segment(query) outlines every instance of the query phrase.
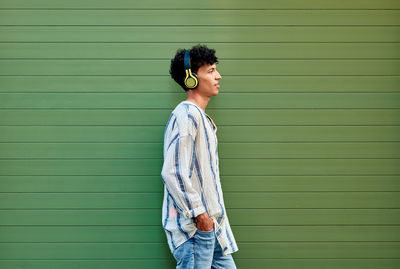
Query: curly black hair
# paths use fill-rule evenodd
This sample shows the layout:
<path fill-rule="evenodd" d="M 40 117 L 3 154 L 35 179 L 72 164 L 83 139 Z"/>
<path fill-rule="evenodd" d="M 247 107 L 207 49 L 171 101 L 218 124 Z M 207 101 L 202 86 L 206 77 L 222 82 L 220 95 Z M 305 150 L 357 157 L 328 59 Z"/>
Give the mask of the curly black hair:
<path fill-rule="evenodd" d="M 190 60 L 191 68 L 192 72 L 196 73 L 201 66 L 208 64 L 213 65 L 214 63 L 218 63 L 218 59 L 215 55 L 215 49 L 210 49 L 205 45 L 199 45 L 201 44 L 194 46 L 190 49 Z M 186 91 L 188 90 L 184 83 L 185 76 L 184 61 L 184 57 L 185 49 L 178 49 L 174 58 L 171 60 L 170 71 L 169 71 L 172 78 Z"/>

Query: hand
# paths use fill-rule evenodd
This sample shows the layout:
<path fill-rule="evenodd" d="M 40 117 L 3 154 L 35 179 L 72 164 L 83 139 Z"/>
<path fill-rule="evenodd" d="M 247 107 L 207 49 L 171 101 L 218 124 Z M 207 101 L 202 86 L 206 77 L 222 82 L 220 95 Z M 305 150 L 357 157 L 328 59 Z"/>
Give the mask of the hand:
<path fill-rule="evenodd" d="M 202 214 L 197 216 L 196 218 L 197 224 L 197 229 L 201 230 L 202 231 L 211 231 L 214 227 L 214 223 L 212 219 L 208 216 L 207 212 L 206 212 Z"/>

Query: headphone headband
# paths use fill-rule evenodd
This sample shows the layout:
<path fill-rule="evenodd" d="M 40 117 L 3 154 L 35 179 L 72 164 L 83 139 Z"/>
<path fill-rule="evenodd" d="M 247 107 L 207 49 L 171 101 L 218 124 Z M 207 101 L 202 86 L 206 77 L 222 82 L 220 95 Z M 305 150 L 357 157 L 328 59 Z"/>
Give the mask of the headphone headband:
<path fill-rule="evenodd" d="M 184 69 L 191 69 L 190 60 L 190 53 L 189 55 L 190 51 L 189 50 L 185 50 L 184 59 Z"/>

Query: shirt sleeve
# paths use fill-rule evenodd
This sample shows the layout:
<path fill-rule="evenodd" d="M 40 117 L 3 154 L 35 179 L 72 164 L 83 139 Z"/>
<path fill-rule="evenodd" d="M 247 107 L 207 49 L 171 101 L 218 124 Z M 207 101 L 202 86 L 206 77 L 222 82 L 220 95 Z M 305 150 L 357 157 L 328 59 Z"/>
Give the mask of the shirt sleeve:
<path fill-rule="evenodd" d="M 190 177 L 191 171 L 193 171 L 195 149 L 194 138 L 188 134 L 186 135 L 177 137 L 169 146 L 164 157 L 164 161 L 161 175 L 165 185 L 169 193 L 172 197 L 178 208 L 187 218 L 193 218 L 207 211 L 204 207 L 199 193 L 193 188 Z"/>

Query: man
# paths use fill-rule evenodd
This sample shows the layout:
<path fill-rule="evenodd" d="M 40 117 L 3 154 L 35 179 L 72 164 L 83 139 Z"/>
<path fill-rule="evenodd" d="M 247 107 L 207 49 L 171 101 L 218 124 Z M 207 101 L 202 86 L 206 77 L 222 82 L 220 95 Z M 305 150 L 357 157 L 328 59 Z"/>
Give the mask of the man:
<path fill-rule="evenodd" d="M 177 262 L 177 268 L 197 268 L 201 269 L 220 268 L 237 268 L 230 254 L 238 250 L 225 210 L 219 174 L 219 162 L 217 148 L 216 126 L 212 120 L 205 112 L 206 107 L 211 97 L 217 95 L 220 87 L 219 82 L 221 77 L 216 68 L 218 60 L 213 49 L 209 49 L 205 46 L 198 45 L 188 50 L 178 50 L 175 56 L 171 61 L 170 72 L 172 78 L 187 92 L 187 99 L 178 104 L 171 114 L 165 129 L 164 138 L 164 162 L 161 174 L 165 186 L 162 216 L 162 222 L 166 233 L 169 246 Z"/>

